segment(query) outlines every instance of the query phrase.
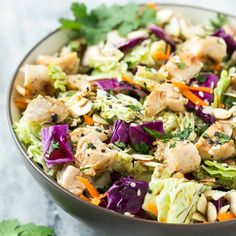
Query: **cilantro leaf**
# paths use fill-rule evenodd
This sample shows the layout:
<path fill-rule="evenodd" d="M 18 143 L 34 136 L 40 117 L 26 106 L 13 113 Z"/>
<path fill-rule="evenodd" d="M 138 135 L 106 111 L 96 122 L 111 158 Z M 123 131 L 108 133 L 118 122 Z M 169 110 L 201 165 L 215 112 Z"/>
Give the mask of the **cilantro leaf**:
<path fill-rule="evenodd" d="M 210 21 L 211 25 L 212 26 L 214 30 L 216 30 L 223 27 L 228 21 L 228 20 L 227 16 L 226 16 L 222 14 L 218 13 L 216 17 L 216 19 Z"/>
<path fill-rule="evenodd" d="M 204 83 L 205 82 L 207 78 L 204 73 L 200 73 L 196 78 L 197 79 L 199 83 Z"/>
<path fill-rule="evenodd" d="M 230 109 L 228 108 L 232 108 L 231 107 L 236 105 L 236 97 L 234 97 L 227 95 L 223 95 L 222 98 L 222 102 L 226 107 L 226 108 Z"/>
<path fill-rule="evenodd" d="M 186 63 L 184 62 L 178 62 L 180 63 L 176 63 L 177 67 L 180 69 L 185 69 L 186 67 Z"/>
<path fill-rule="evenodd" d="M 15 230 L 19 223 L 18 220 L 8 220 L 0 222 L 0 235 L 3 236 L 15 236 L 19 235 L 15 232 Z"/>
<path fill-rule="evenodd" d="M 151 137 L 159 139 L 163 142 L 168 142 L 173 136 L 171 132 L 170 131 L 164 134 L 161 133 L 157 131 L 150 129 L 146 127 L 143 127 L 144 129 Z"/>
<path fill-rule="evenodd" d="M 133 149 L 134 147 L 134 150 L 138 153 L 144 154 L 148 154 L 149 150 L 149 147 L 146 143 L 142 142 L 138 144 L 134 144 Z"/>
<path fill-rule="evenodd" d="M 189 123 L 188 127 L 187 127 L 183 130 L 173 136 L 173 139 L 177 141 L 184 140 L 186 140 L 190 135 L 192 131 L 191 123 L 190 125 Z"/>
<path fill-rule="evenodd" d="M 117 141 L 114 143 L 117 147 L 118 147 L 122 149 L 125 149 L 126 147 L 125 143 Z"/>
<path fill-rule="evenodd" d="M 127 107 L 136 112 L 141 112 L 141 108 L 135 105 L 134 105 L 130 104 L 132 105 L 127 105 Z"/>
<path fill-rule="evenodd" d="M 73 21 L 70 19 L 60 18 L 59 20 L 62 29 L 66 29 L 73 30 L 77 32 L 78 36 L 82 36 L 86 39 L 86 43 L 89 45 L 97 44 L 98 43 L 106 38 L 107 33 L 116 28 L 121 35 L 126 36 L 129 32 L 145 26 L 151 23 L 156 23 L 156 11 L 150 8 L 145 8 L 140 11 L 140 6 L 134 3 L 129 3 L 123 6 L 115 5 L 110 6 L 102 5 L 94 9 L 89 12 L 85 4 L 81 3 L 72 3 L 71 8 L 72 13 L 74 17 Z"/>
<path fill-rule="evenodd" d="M 227 135 L 226 135 L 223 133 L 219 132 L 215 132 L 214 136 L 216 137 L 219 144 L 223 144 L 228 142 L 228 140 L 229 142 L 231 138 Z"/>
<path fill-rule="evenodd" d="M 54 230 L 48 227 L 42 226 L 38 226 L 32 223 L 20 226 L 19 227 L 19 222 L 16 220 L 6 220 L 8 221 L 4 221 L 0 222 L 0 235 L 3 236 L 53 236 L 54 234 Z"/>

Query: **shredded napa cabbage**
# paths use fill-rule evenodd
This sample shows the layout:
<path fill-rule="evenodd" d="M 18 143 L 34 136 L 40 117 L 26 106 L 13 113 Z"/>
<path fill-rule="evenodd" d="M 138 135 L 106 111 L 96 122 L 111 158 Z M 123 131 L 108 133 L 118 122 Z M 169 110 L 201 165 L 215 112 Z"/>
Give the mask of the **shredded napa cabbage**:
<path fill-rule="evenodd" d="M 41 165 L 46 174 L 50 176 L 54 176 L 57 170 L 56 168 L 49 168 L 47 167 L 43 157 L 43 153 L 41 140 L 40 133 L 42 126 L 36 122 L 32 121 L 28 121 L 27 119 L 23 118 L 22 117 L 19 121 L 14 123 L 14 128 L 16 133 L 20 140 L 24 145 L 27 150 L 27 152 L 29 155 L 29 157 L 33 159 L 33 161 Z"/>
<path fill-rule="evenodd" d="M 105 119 L 111 119 L 115 117 L 118 119 L 128 122 L 132 121 L 139 116 L 143 109 L 142 104 L 136 99 L 127 95 L 121 93 L 115 96 L 108 93 L 102 90 L 97 89 L 97 96 L 94 105 L 95 108 L 101 111 L 100 115 Z M 133 109 L 134 106 L 137 109 Z"/>

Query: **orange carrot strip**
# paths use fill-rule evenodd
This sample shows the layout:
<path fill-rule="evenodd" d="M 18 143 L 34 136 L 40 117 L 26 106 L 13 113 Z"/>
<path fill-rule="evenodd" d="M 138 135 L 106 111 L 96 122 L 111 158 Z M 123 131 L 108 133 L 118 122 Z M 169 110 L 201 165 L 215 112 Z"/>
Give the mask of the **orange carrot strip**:
<path fill-rule="evenodd" d="M 123 81 L 124 81 L 136 87 L 137 88 L 141 89 L 141 87 L 137 85 L 135 81 L 132 79 L 131 79 L 125 75 L 123 74 L 121 78 L 122 80 Z"/>
<path fill-rule="evenodd" d="M 233 213 L 229 212 L 225 213 L 218 213 L 217 219 L 220 221 L 224 221 L 236 218 Z"/>
<path fill-rule="evenodd" d="M 189 86 L 179 82 L 173 81 L 172 84 L 177 87 L 179 88 L 192 90 L 193 91 L 200 91 L 204 92 L 211 93 L 213 92 L 212 88 L 204 87 L 201 86 L 197 87 L 193 86 Z"/>
<path fill-rule="evenodd" d="M 80 195 L 80 198 L 88 202 L 90 202 L 90 200 L 86 197 L 84 195 Z"/>
<path fill-rule="evenodd" d="M 207 106 L 207 104 L 197 96 L 194 94 L 189 90 L 184 88 L 185 89 L 180 89 L 181 93 L 186 97 L 192 102 L 196 105 L 199 106 Z"/>
<path fill-rule="evenodd" d="M 87 115 L 83 115 L 85 123 L 88 125 L 93 125 L 94 123 L 93 119 L 91 119 L 93 118 Z"/>
<path fill-rule="evenodd" d="M 169 44 L 168 43 L 166 50 L 166 52 L 165 53 L 161 51 L 157 51 L 154 56 L 156 60 L 168 60 L 170 56 L 171 50 L 171 48 Z"/>
<path fill-rule="evenodd" d="M 101 200 L 100 197 L 94 197 L 96 198 L 92 198 L 90 201 L 91 203 L 97 206 L 99 205 Z"/>
<path fill-rule="evenodd" d="M 92 198 L 99 197 L 99 194 L 95 187 L 91 184 L 89 180 L 83 177 L 77 176 L 79 177 L 76 177 L 78 180 L 86 186 L 86 188 L 91 196 Z"/>
<path fill-rule="evenodd" d="M 218 63 L 214 66 L 214 70 L 219 71 L 223 68 L 222 67 L 220 63 Z"/>
<path fill-rule="evenodd" d="M 156 205 L 152 203 L 150 203 L 146 205 L 145 208 L 145 209 L 155 215 L 157 215 L 158 211 Z"/>
<path fill-rule="evenodd" d="M 146 5 L 154 10 L 158 10 L 156 9 L 158 8 L 156 3 L 152 2 L 147 3 Z"/>

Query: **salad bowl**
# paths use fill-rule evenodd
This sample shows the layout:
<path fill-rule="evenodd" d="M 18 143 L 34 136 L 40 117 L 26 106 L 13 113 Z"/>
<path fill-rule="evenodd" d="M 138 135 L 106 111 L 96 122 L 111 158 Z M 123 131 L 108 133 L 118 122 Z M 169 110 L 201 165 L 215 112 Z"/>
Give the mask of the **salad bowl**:
<path fill-rule="evenodd" d="M 198 236 L 203 235 L 207 235 L 211 233 L 217 236 L 226 233 L 228 236 L 235 235 L 236 231 L 236 220 L 231 220 L 217 223 L 199 224 L 168 224 L 155 222 L 119 214 L 100 207 L 95 206 L 80 199 L 62 187 L 53 179 L 43 172 L 40 166 L 34 163 L 27 153 L 12 127 L 14 122 L 20 120 L 20 112 L 14 103 L 14 99 L 17 93 L 15 89 L 18 84 L 22 84 L 23 78 L 20 69 L 23 66 L 28 63 L 32 63 L 39 54 L 52 54 L 57 51 L 71 39 L 71 31 L 62 30 L 64 31 L 58 29 L 48 35 L 33 47 L 24 58 L 18 67 L 14 75 L 9 89 L 7 109 L 8 109 L 8 120 L 11 132 L 15 142 L 19 150 L 19 155 L 21 156 L 24 163 L 34 178 L 59 206 L 72 216 L 83 222 L 94 230 L 96 234 L 101 236 L 120 235 L 126 236 L 131 235 L 140 236 L 146 234 L 152 236 L 156 235 L 165 236 L 178 235 L 176 236 L 191 235 Z M 216 15 L 215 11 L 195 7 L 167 4 L 157 4 L 161 8 L 165 8 L 172 9 L 181 13 L 184 17 L 188 18 L 194 22 L 199 23 L 208 21 Z M 236 18 L 232 16 L 228 16 L 231 22 L 236 25 Z"/>

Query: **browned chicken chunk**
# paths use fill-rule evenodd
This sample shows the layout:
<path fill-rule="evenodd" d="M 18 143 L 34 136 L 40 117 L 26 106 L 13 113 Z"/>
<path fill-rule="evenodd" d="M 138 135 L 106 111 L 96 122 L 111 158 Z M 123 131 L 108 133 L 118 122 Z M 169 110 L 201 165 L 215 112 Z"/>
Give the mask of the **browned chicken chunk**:
<path fill-rule="evenodd" d="M 196 148 L 193 143 L 187 142 L 175 142 L 174 147 L 171 147 L 173 146 L 167 144 L 164 151 L 164 158 L 167 165 L 169 169 L 173 172 L 180 172 L 184 174 L 189 173 L 196 170 L 200 167 L 201 158 Z"/>
<path fill-rule="evenodd" d="M 145 114 L 150 117 L 154 116 L 166 108 L 168 108 L 173 111 L 183 112 L 185 111 L 185 107 L 184 106 L 187 102 L 187 101 L 181 94 L 173 85 L 165 83 L 154 89 L 147 97 L 144 103 Z"/>
<path fill-rule="evenodd" d="M 115 160 L 117 156 L 118 152 L 114 150 L 109 149 L 108 145 L 104 143 L 92 133 L 90 133 L 90 134 L 79 139 L 79 140 L 76 153 L 75 158 L 76 165 L 80 167 L 85 175 L 92 176 L 103 173 L 108 170 L 109 170 L 112 164 Z"/>
<path fill-rule="evenodd" d="M 31 101 L 24 113 L 23 118 L 25 118 L 28 120 L 37 122 L 41 124 L 50 123 L 59 123 L 65 120 L 69 114 L 69 113 L 64 103 L 54 98 L 50 97 L 37 97 Z"/>
<path fill-rule="evenodd" d="M 200 138 L 196 144 L 196 147 L 198 150 L 202 159 L 205 160 L 207 159 L 212 160 L 224 160 L 232 157 L 236 154 L 236 150 L 234 145 L 234 141 L 231 139 L 232 133 L 233 135 L 233 130 L 230 124 L 223 123 L 219 122 L 216 122 L 208 128 L 205 132 Z"/>

